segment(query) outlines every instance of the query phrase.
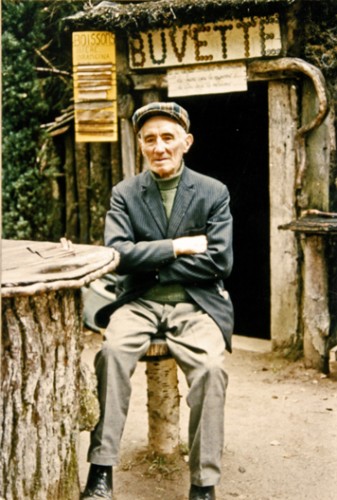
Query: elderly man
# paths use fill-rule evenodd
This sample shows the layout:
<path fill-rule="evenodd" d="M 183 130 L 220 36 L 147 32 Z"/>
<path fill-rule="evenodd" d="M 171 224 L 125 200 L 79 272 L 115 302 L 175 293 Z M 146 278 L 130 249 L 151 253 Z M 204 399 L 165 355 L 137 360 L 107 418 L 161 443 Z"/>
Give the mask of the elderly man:
<path fill-rule="evenodd" d="M 227 377 L 224 367 L 225 348 L 230 351 L 233 322 L 232 304 L 223 282 L 232 270 L 232 219 L 229 207 L 229 195 L 226 186 L 214 179 L 192 171 L 184 164 L 183 157 L 193 144 L 193 137 L 189 131 L 190 122 L 187 111 L 175 103 L 154 102 L 139 109 L 133 114 L 133 124 L 147 168 L 143 173 L 119 183 L 113 188 L 110 209 L 106 216 L 105 243 L 119 251 L 120 261 L 117 271 L 123 278 L 122 292 L 116 301 L 98 312 L 97 323 L 106 327 L 104 344 L 95 361 L 101 410 L 100 421 L 92 433 L 88 459 L 91 464 L 87 483 L 83 498 L 112 498 L 112 466 L 118 462 L 120 442 L 128 410 L 131 389 L 130 380 L 138 361 L 147 351 L 152 338 L 164 331 L 169 350 L 186 376 L 189 389 L 187 400 L 190 410 L 189 434 L 190 500 L 215 500 L 215 487 L 220 478 L 224 431 L 224 411 Z"/>

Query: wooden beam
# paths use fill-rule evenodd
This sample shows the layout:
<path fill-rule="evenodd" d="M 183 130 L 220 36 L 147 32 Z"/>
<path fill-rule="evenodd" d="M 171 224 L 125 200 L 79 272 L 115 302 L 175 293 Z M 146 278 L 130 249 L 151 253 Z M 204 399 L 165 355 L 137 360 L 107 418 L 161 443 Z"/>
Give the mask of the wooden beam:
<path fill-rule="evenodd" d="M 133 128 L 130 120 L 125 118 L 121 118 L 120 122 L 121 126 L 121 135 L 122 139 L 121 143 L 122 163 L 123 177 L 127 178 L 131 177 L 135 175 L 135 141 Z"/>

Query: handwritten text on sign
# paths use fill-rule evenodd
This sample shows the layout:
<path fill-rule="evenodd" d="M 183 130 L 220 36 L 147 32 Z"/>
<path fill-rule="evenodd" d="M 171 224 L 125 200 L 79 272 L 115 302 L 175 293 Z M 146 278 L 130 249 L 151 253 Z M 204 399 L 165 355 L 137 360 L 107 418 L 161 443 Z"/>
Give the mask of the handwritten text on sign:
<path fill-rule="evenodd" d="M 168 83 L 168 93 L 169 97 L 200 95 L 221 93 L 243 91 L 247 91 L 247 73 L 245 63 L 230 63 L 219 65 L 208 65 L 206 70 L 205 66 L 185 69 L 181 68 L 168 71 L 167 77 Z"/>
<path fill-rule="evenodd" d="M 245 59 L 267 56 L 278 56 L 282 49 L 279 19 L 277 15 L 267 17 L 254 17 L 201 25 L 196 24 L 145 32 L 129 38 L 129 46 L 130 66 L 135 69 L 187 65 Z"/>
<path fill-rule="evenodd" d="M 111 32 L 73 32 L 73 69 L 75 112 L 75 137 L 77 142 L 108 142 L 117 140 L 117 106 L 116 73 L 115 38 Z"/>

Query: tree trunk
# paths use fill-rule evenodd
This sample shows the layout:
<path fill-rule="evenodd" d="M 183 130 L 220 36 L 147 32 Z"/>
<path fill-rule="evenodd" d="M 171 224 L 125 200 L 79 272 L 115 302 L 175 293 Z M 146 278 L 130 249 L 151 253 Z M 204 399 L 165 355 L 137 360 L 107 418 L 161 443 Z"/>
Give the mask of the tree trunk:
<path fill-rule="evenodd" d="M 2 394 L 0 440 L 1 438 L 0 496 L 8 500 L 78 500 L 79 494 L 77 451 L 79 400 L 78 392 L 79 387 L 82 322 L 80 288 L 46 292 L 32 296 L 19 296 L 2 299 Z"/>
<path fill-rule="evenodd" d="M 80 415 L 80 404 L 89 402 L 87 389 L 82 384 L 85 377 L 81 368 L 82 332 L 82 304 L 81 287 L 110 272 L 114 271 L 119 261 L 119 256 L 114 250 L 103 247 L 84 245 L 75 245 L 64 239 L 59 243 L 46 242 L 2 240 L 3 262 L 1 296 L 2 300 L 2 373 L 1 382 L 2 398 L 0 408 L 0 438 L 2 454 L 0 460 L 0 496 L 8 500 L 79 500 L 77 446 L 80 422 L 82 428 L 92 427 L 97 419 L 95 404 L 91 404 L 89 410 Z"/>

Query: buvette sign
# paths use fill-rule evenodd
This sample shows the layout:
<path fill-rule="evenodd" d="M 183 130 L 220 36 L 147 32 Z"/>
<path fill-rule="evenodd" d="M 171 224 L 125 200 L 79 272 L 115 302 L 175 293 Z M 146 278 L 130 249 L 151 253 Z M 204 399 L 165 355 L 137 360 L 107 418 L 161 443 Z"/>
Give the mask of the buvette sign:
<path fill-rule="evenodd" d="M 129 55 L 131 68 L 137 69 L 189 65 L 217 62 L 222 62 L 260 57 L 278 56 L 282 48 L 279 18 L 277 14 L 267 17 L 254 17 L 214 23 L 185 25 L 180 27 L 175 27 L 153 31 L 143 32 L 129 38 Z"/>

